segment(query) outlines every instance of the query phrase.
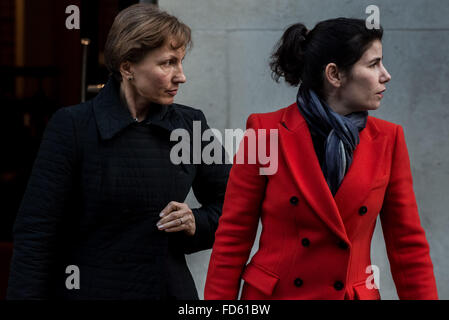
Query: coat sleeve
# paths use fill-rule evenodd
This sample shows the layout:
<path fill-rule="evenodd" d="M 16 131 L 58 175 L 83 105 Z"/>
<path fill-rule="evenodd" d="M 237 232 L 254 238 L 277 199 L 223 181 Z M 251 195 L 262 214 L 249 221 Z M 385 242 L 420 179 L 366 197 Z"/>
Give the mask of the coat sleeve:
<path fill-rule="evenodd" d="M 221 149 L 221 161 L 218 163 L 212 163 L 208 164 L 204 163 L 204 158 L 197 167 L 196 174 L 192 187 L 194 194 L 201 206 L 200 208 L 192 209 L 195 218 L 196 228 L 195 234 L 192 236 L 183 235 L 182 240 L 184 252 L 188 254 L 203 250 L 212 248 L 214 241 L 219 218 L 221 215 L 225 192 L 231 165 L 226 160 L 226 153 L 221 143 L 215 137 L 209 144 L 216 143 L 216 147 Z M 202 133 L 209 128 L 205 117 L 202 111 L 198 110 L 201 123 Z M 201 150 L 204 150 L 205 145 L 209 143 L 204 142 Z"/>
<path fill-rule="evenodd" d="M 7 296 L 8 299 L 44 299 L 49 298 L 52 267 L 56 257 L 57 231 L 60 224 L 64 206 L 70 192 L 72 183 L 72 170 L 74 162 L 75 142 L 74 127 L 71 115 L 67 107 L 57 111 L 50 120 L 45 131 L 21 205 L 18 212 L 13 231 L 14 245 Z"/>
<path fill-rule="evenodd" d="M 260 208 L 265 193 L 266 177 L 260 174 L 260 166 L 257 162 L 252 165 L 248 158 L 249 152 L 256 152 L 247 147 L 252 143 L 245 143 L 245 136 L 234 159 L 234 164 L 231 170 L 225 197 L 222 215 L 220 219 L 215 241 L 213 248 L 209 266 L 204 295 L 205 299 L 216 300 L 230 300 L 238 298 L 241 276 L 249 256 L 256 235 L 260 214 Z M 259 126 L 257 115 L 251 115 L 247 122 L 247 128 L 256 130 Z M 237 157 L 242 153 L 244 161 L 237 161 Z"/>
<path fill-rule="evenodd" d="M 424 231 L 421 225 L 414 192 L 410 163 L 403 130 L 401 126 L 397 126 L 395 144 L 393 155 L 390 179 L 386 192 L 383 206 L 380 215 L 391 271 L 396 287 L 399 299 L 438 299 L 437 291 L 432 262 L 429 253 L 429 248 Z"/>

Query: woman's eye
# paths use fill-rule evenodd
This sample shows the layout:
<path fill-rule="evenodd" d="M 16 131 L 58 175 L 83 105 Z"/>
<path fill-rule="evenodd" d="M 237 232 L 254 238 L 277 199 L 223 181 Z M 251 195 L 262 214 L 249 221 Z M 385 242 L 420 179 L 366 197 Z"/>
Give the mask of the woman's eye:
<path fill-rule="evenodd" d="M 376 66 L 380 64 L 380 60 L 377 61 L 371 65 L 370 64 L 370 68 L 374 68 Z"/>
<path fill-rule="evenodd" d="M 174 60 L 166 60 L 168 61 L 164 61 L 163 65 L 169 67 L 167 66 L 171 66 L 175 64 L 177 62 Z"/>

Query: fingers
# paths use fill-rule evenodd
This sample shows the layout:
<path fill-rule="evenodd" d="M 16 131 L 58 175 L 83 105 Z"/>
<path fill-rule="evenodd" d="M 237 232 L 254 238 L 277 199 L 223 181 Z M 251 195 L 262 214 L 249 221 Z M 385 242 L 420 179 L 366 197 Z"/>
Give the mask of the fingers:
<path fill-rule="evenodd" d="M 192 222 L 192 218 L 187 210 L 180 210 L 178 211 L 174 211 L 169 214 L 168 215 L 163 217 L 157 224 L 158 228 L 161 230 L 180 226 L 191 223 Z"/>
<path fill-rule="evenodd" d="M 158 225 L 162 225 L 173 220 L 177 219 L 182 218 L 187 215 L 191 211 L 187 204 L 183 203 L 179 203 L 174 201 L 172 201 L 161 211 L 160 215 L 161 219 L 159 220 Z M 186 221 L 185 217 L 182 222 Z M 176 226 L 176 223 L 172 225 Z"/>
<path fill-rule="evenodd" d="M 160 229 L 166 232 L 175 232 L 184 231 L 189 227 L 185 224 L 181 224 L 183 225 L 179 225 L 174 227 L 168 227 L 164 229 Z"/>
<path fill-rule="evenodd" d="M 171 212 L 183 207 L 184 203 L 180 203 L 175 201 L 170 201 L 165 208 L 161 211 L 160 216 L 161 217 L 162 217 L 170 213 Z"/>
<path fill-rule="evenodd" d="M 160 214 L 161 218 L 157 224 L 158 229 L 162 231 L 169 232 L 176 232 L 183 231 L 190 235 L 194 234 L 196 229 L 195 220 L 194 216 L 191 210 L 187 204 L 178 202 L 172 201 L 164 208 Z"/>

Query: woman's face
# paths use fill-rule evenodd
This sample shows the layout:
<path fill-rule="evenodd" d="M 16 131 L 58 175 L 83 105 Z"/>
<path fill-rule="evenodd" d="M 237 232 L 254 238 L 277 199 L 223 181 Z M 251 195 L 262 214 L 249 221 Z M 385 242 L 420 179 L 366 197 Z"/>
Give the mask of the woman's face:
<path fill-rule="evenodd" d="M 383 98 L 383 92 L 386 88 L 386 83 L 392 78 L 385 68 L 382 62 L 382 44 L 379 40 L 375 40 L 365 52 L 361 58 L 354 64 L 349 75 L 343 78 L 341 86 L 338 94 L 341 104 L 349 113 L 353 112 L 369 110 L 375 110 L 379 108 L 381 99 Z"/>
<path fill-rule="evenodd" d="M 183 72 L 182 62 L 185 55 L 185 48 L 181 47 L 174 50 L 168 42 L 167 44 L 159 48 L 152 50 L 145 56 L 143 60 L 138 63 L 131 64 L 130 70 L 134 78 L 131 82 L 135 92 L 139 98 L 143 99 L 149 102 L 165 105 L 172 104 L 180 84 L 185 82 L 186 78 Z"/>

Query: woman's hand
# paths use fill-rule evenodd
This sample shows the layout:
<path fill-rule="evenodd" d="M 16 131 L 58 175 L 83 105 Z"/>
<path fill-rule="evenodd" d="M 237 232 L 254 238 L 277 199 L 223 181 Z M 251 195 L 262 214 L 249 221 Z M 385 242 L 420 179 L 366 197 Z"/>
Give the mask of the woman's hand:
<path fill-rule="evenodd" d="M 182 203 L 171 201 L 162 211 L 160 215 L 161 219 L 158 221 L 157 226 L 159 230 L 163 230 L 167 232 L 175 232 L 184 231 L 187 235 L 192 236 L 195 234 L 196 228 L 195 219 L 192 211 L 186 203 Z"/>

